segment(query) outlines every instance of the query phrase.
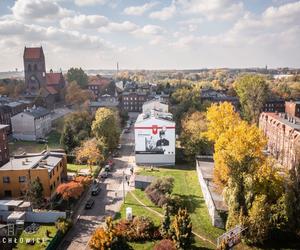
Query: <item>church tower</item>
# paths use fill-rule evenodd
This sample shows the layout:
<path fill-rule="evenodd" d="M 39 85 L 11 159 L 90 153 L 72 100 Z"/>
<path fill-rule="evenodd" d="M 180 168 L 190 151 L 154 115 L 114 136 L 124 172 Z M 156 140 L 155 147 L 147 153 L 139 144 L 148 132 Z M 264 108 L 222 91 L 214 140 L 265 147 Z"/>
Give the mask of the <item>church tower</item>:
<path fill-rule="evenodd" d="M 46 74 L 45 59 L 42 47 L 33 47 L 29 48 L 25 47 L 23 57 L 24 62 L 25 82 L 28 94 L 34 95 L 37 94 L 42 86 L 46 86 Z"/>

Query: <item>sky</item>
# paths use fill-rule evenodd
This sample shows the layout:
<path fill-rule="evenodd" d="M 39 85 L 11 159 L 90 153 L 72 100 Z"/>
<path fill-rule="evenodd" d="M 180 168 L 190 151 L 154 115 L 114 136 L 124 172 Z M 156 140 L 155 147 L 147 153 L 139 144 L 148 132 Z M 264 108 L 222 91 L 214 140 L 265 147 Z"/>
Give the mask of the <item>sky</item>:
<path fill-rule="evenodd" d="M 66 70 L 71 67 L 81 67 L 85 69 L 115 69 L 118 61 L 120 69 L 191 69 L 227 67 L 232 68 L 259 67 L 300 67 L 300 1 L 276 0 L 157 0 L 150 1 L 137 0 L 0 0 L 0 71 L 23 70 L 23 54 L 24 46 L 43 46 L 46 59 L 47 70 Z"/>

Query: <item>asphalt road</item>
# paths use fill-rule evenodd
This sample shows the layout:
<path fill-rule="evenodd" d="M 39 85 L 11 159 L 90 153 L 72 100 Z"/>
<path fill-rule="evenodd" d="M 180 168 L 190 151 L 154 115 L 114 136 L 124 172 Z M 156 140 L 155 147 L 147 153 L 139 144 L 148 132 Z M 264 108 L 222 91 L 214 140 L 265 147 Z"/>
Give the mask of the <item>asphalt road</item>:
<path fill-rule="evenodd" d="M 89 249 L 88 242 L 94 230 L 105 221 L 105 217 L 109 215 L 113 215 L 118 212 L 123 201 L 123 185 L 122 181 L 123 177 L 123 170 L 126 175 L 130 175 L 130 168 L 134 163 L 134 151 L 133 153 L 134 136 L 132 127 L 130 133 L 122 134 L 121 139 L 122 148 L 121 148 L 119 157 L 114 159 L 115 164 L 113 170 L 105 180 L 100 182 L 101 192 L 96 196 L 91 196 L 95 201 L 93 208 L 88 210 L 84 209 L 86 200 L 90 198 L 90 192 L 84 199 L 79 209 L 79 214 L 77 222 L 72 228 L 66 236 L 58 249 L 81 250 Z M 127 183 L 125 183 L 125 192 L 132 188 L 131 183 L 129 187 Z"/>

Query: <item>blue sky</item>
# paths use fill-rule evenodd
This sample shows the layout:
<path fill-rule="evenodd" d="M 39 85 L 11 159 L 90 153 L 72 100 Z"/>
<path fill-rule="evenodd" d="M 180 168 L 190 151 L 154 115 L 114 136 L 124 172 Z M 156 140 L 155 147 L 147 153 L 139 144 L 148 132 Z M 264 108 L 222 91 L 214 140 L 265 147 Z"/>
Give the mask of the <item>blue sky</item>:
<path fill-rule="evenodd" d="M 294 67 L 300 67 L 300 1 L 274 0 L 166 0 L 140 1 L 128 0 L 0 0 L 0 48 L 1 52 L 0 71 L 11 70 L 17 68 L 22 69 L 22 55 L 24 46 L 43 46 L 46 57 L 46 63 L 47 69 L 67 69 L 72 66 L 81 67 L 85 69 L 113 69 L 118 61 L 121 69 L 180 69 L 203 68 L 232 67 L 281 67 L 285 66 Z"/>

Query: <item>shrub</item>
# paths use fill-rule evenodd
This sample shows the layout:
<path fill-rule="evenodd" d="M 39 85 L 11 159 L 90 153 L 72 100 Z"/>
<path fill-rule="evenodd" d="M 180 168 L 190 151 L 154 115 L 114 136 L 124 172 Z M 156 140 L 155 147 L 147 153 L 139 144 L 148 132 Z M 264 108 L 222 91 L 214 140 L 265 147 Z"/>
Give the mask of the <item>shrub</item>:
<path fill-rule="evenodd" d="M 56 228 L 64 234 L 70 229 L 72 225 L 72 221 L 70 219 L 62 218 L 64 217 L 59 217 L 55 223 Z"/>
<path fill-rule="evenodd" d="M 174 179 L 171 177 L 163 177 L 153 181 L 146 189 L 145 191 L 149 199 L 155 204 L 161 207 L 167 203 L 168 203 L 169 197 L 169 196 L 172 192 L 174 184 Z"/>
<path fill-rule="evenodd" d="M 175 244 L 170 240 L 168 239 L 164 239 L 160 241 L 154 246 L 154 250 L 176 250 Z"/>
<path fill-rule="evenodd" d="M 141 216 L 143 217 L 136 217 L 132 220 L 134 221 L 120 220 L 115 226 L 116 234 L 118 237 L 122 237 L 131 242 L 132 241 L 143 241 L 155 239 L 160 239 L 161 237 L 158 229 L 150 218 Z"/>

